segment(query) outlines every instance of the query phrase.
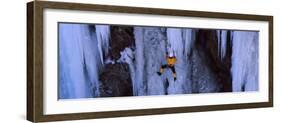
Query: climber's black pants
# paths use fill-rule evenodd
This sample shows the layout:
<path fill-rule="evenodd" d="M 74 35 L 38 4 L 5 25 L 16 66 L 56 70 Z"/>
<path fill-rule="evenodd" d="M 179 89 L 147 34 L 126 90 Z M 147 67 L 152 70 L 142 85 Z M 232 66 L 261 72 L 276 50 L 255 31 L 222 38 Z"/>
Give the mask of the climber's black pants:
<path fill-rule="evenodd" d="M 160 71 L 161 75 L 162 74 L 165 68 L 170 68 L 171 69 L 173 73 L 173 77 L 176 78 L 176 73 L 174 65 L 170 65 L 164 64 L 166 65 L 162 65 Z"/>

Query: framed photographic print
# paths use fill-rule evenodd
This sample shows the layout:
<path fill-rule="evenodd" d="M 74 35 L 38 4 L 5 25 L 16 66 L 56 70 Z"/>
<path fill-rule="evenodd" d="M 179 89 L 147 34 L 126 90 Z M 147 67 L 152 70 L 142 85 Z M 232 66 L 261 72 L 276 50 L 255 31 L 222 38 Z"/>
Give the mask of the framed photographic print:
<path fill-rule="evenodd" d="M 100 118 L 128 116 L 163 114 L 221 110 L 267 107 L 273 107 L 273 17 L 265 15 L 256 15 L 210 12 L 179 10 L 132 7 L 88 4 L 38 1 L 27 3 L 27 115 L 27 119 L 34 122 L 38 122 Z"/>

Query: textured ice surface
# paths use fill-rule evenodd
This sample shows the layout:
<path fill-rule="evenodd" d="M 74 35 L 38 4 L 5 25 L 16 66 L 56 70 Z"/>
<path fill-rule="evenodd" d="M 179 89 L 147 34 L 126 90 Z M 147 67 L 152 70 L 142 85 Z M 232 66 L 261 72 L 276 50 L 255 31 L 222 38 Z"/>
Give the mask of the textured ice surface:
<path fill-rule="evenodd" d="M 144 33 L 144 29 L 141 27 L 134 27 L 134 33 L 136 49 L 135 54 L 135 80 L 133 84 L 133 87 L 134 95 L 146 95 L 146 87 L 145 78 L 144 67 L 145 63 L 144 54 Z"/>
<path fill-rule="evenodd" d="M 233 42 L 232 53 L 232 68 L 231 66 L 232 75 L 233 81 L 232 79 L 233 87 L 233 91 L 257 91 L 258 89 L 258 38 L 258 32 L 253 32 L 237 31 L 233 31 L 232 33 L 233 39 L 232 44 Z"/>
<path fill-rule="evenodd" d="M 167 51 L 170 52 L 175 52 L 177 59 L 175 66 L 177 77 L 177 81 L 174 82 L 172 77 L 170 75 L 172 75 L 171 71 L 169 71 L 169 83 L 168 93 L 171 94 L 190 93 L 191 91 L 191 84 L 190 79 L 188 76 L 191 72 L 189 68 L 188 70 L 190 61 L 191 60 L 187 59 L 187 52 L 188 54 L 191 48 L 192 40 L 192 38 L 188 36 L 191 36 L 192 34 L 193 33 L 189 30 L 185 30 L 178 28 L 168 28 L 167 31 L 167 40 L 169 45 L 170 43 L 172 51 Z M 186 49 L 186 53 L 185 51 Z"/>
<path fill-rule="evenodd" d="M 59 71 L 60 69 L 59 76 L 60 83 L 59 96 L 61 98 L 86 98 L 96 96 L 98 96 L 98 86 L 98 66 L 100 62 L 100 57 L 97 49 L 97 41 L 96 36 L 91 34 L 89 30 L 89 26 L 82 24 L 60 24 L 59 27 Z"/>

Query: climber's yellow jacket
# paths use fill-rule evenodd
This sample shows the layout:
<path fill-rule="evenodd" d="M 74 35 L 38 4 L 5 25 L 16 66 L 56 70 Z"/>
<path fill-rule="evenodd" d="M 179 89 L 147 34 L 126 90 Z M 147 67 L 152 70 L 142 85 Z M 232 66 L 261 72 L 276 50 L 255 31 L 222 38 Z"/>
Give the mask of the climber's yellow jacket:
<path fill-rule="evenodd" d="M 176 57 L 174 56 L 172 57 L 166 56 L 166 60 L 168 65 L 170 66 L 174 66 L 174 65 L 176 62 Z"/>

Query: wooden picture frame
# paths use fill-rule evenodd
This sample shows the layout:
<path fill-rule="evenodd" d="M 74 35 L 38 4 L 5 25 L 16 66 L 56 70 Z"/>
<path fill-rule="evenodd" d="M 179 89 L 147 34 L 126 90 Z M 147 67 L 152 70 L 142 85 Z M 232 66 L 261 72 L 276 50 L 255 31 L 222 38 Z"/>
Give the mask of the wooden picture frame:
<path fill-rule="evenodd" d="M 89 119 L 100 118 L 117 117 L 130 116 L 149 115 L 164 114 L 177 113 L 194 112 L 209 111 L 220 110 L 243 109 L 248 108 L 273 107 L 273 16 L 239 14 L 227 13 L 210 12 L 192 11 L 182 10 L 160 9 L 150 8 L 132 7 L 120 6 L 98 5 L 91 4 L 69 3 L 55 2 L 35 1 L 27 3 L 27 120 L 34 122 L 60 121 L 65 120 L 72 120 Z M 188 17 L 221 19 L 255 21 L 259 21 L 268 23 L 268 58 L 266 58 L 268 62 L 268 82 L 268 101 L 248 103 L 224 104 L 189 106 L 142 109 L 126 110 L 91 112 L 73 113 L 57 114 L 44 114 L 44 82 L 43 84 L 44 78 L 44 44 L 45 46 L 44 37 L 44 11 L 48 9 L 71 10 L 86 11 L 111 12 L 115 13 L 142 14 L 151 16 L 156 15 L 160 15 L 178 17 Z"/>

